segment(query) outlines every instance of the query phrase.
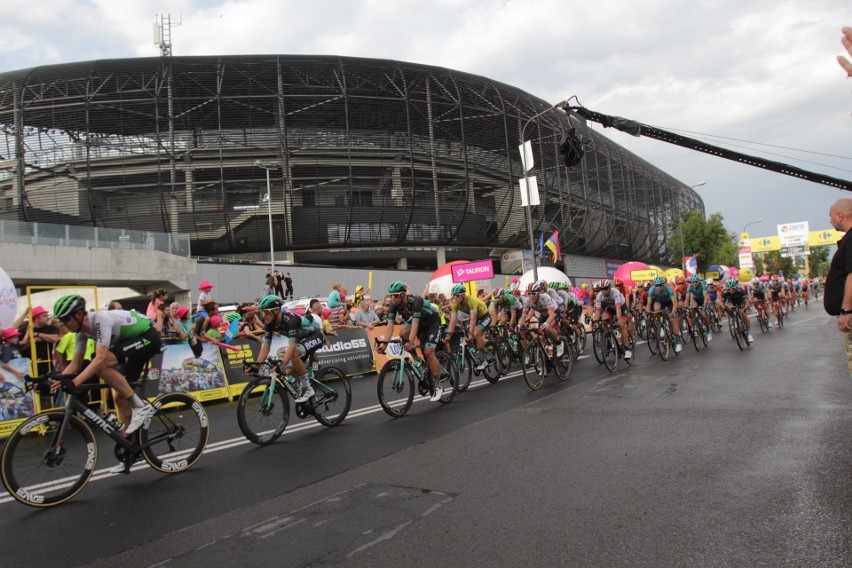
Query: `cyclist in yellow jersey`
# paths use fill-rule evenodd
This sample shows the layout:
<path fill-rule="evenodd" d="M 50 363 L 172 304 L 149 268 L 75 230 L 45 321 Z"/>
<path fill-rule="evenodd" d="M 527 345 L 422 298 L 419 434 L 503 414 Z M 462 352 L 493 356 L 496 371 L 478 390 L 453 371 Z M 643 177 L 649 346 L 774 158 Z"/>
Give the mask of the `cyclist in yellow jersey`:
<path fill-rule="evenodd" d="M 452 290 L 451 316 L 448 328 L 448 334 L 445 341 L 449 346 L 455 327 L 458 311 L 469 314 L 469 334 L 474 340 L 479 361 L 477 365 L 477 370 L 481 370 L 487 367 L 488 363 L 484 352 L 485 342 L 483 333 L 490 325 L 492 317 L 486 304 L 477 298 L 467 295 L 463 284 L 456 284 Z"/>

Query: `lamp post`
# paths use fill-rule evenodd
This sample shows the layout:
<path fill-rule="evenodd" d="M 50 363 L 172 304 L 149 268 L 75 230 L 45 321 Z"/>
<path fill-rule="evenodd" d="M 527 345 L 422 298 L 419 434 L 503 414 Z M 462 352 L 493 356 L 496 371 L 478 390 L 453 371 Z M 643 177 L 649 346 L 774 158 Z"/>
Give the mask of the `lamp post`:
<path fill-rule="evenodd" d="M 266 170 L 267 198 L 268 212 L 269 232 L 270 248 L 271 270 L 275 270 L 274 250 L 273 229 L 272 219 L 270 170 L 279 168 L 281 163 L 275 162 L 264 162 L 259 160 L 254 162 L 255 166 Z"/>
<path fill-rule="evenodd" d="M 534 281 L 538 281 L 538 269 L 535 248 L 534 238 L 532 226 L 530 182 L 528 171 L 533 167 L 532 160 L 527 164 L 526 142 L 525 131 L 528 125 L 535 119 L 551 111 L 561 107 L 566 101 L 562 101 L 556 105 L 548 108 L 534 115 L 528 119 L 522 128 L 520 147 L 522 166 L 524 169 L 524 179 L 527 207 L 526 215 L 527 219 L 528 232 L 533 263 L 533 276 Z M 531 144 L 530 146 L 530 158 L 532 158 Z"/>
<path fill-rule="evenodd" d="M 685 264 L 683 259 L 685 258 L 685 253 L 684 238 L 683 227 L 684 219 L 680 219 L 679 228 L 681 248 L 681 258 L 682 270 L 685 271 Z M 690 189 L 692 189 L 706 185 L 706 181 L 702 181 L 694 185 L 689 186 Z"/>
<path fill-rule="evenodd" d="M 754 224 L 760 223 L 763 221 L 762 218 L 750 222 L 744 225 L 742 232 L 741 230 L 741 235 L 746 232 L 746 228 Z"/>

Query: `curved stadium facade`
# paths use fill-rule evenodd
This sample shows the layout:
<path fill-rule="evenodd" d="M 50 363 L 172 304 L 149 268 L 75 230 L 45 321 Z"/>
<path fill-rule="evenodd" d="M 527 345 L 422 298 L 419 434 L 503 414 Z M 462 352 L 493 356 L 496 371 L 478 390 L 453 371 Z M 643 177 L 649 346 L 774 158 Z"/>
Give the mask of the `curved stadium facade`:
<path fill-rule="evenodd" d="M 384 266 L 406 256 L 410 266 L 435 267 L 435 247 L 445 247 L 447 259 L 485 257 L 497 250 L 529 247 L 526 216 L 521 206 L 517 180 L 523 175 L 517 148 L 525 122 L 551 105 L 523 91 L 482 77 L 442 68 L 385 60 L 321 56 L 268 55 L 152 58 L 96 61 L 39 67 L 0 74 L 0 195 L 3 199 L 2 219 L 190 234 L 193 256 L 261 257 L 269 251 L 269 210 L 271 205 L 275 251 L 293 251 L 297 262 Z M 557 144 L 569 117 L 555 109 L 530 122 L 525 134 L 533 143 L 541 205 L 532 209 L 534 232 L 558 229 L 563 253 L 663 263 L 670 257 L 665 244 L 674 219 L 690 209 L 704 210 L 700 197 L 686 185 L 591 130 L 581 129 L 583 139 L 591 140 L 581 165 L 568 170 L 561 161 Z M 271 204 L 266 201 L 268 171 L 254 165 L 257 160 L 276 163 L 270 172 Z"/>

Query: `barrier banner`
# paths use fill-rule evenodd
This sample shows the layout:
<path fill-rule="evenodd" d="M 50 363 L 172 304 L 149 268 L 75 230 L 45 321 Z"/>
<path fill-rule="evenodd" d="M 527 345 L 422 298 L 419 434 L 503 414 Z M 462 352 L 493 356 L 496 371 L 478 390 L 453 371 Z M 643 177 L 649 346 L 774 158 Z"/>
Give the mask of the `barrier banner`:
<path fill-rule="evenodd" d="M 196 358 L 188 344 L 176 344 L 168 345 L 163 352 L 152 359 L 146 384 L 142 386 L 142 397 L 151 398 L 171 392 L 185 392 L 200 402 L 230 397 L 224 367 L 218 347 L 204 342 L 201 356 Z"/>
<path fill-rule="evenodd" d="M 6 369 L 0 368 L 0 437 L 8 437 L 19 424 L 36 413 L 33 391 L 26 392 L 24 383 L 12 372 Z M 30 374 L 30 360 L 26 358 L 17 358 L 9 361 L 7 365 L 23 375 Z"/>
<path fill-rule="evenodd" d="M 244 362 L 254 362 L 257 355 L 260 349 L 261 343 L 252 339 L 238 338 L 230 342 L 231 345 L 239 348 L 239 351 L 231 351 L 220 349 L 227 379 L 229 392 L 230 396 L 238 396 L 242 391 L 245 385 L 251 378 L 246 376 L 242 372 Z"/>
<path fill-rule="evenodd" d="M 337 337 L 327 335 L 330 345 L 325 346 L 316 352 L 316 360 L 323 366 L 333 366 L 338 368 L 347 376 L 366 374 L 374 371 L 374 359 L 370 337 L 365 328 L 336 328 Z"/>

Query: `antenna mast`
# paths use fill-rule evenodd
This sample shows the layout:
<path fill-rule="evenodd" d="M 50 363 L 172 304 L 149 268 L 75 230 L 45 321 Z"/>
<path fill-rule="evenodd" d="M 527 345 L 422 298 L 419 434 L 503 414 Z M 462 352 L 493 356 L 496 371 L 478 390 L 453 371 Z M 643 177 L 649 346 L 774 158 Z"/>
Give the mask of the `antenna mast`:
<path fill-rule="evenodd" d="M 154 29 L 154 45 L 159 46 L 161 57 L 172 57 L 172 51 L 171 30 L 172 26 L 170 14 L 161 15 L 155 16 Z M 180 21 L 178 23 L 174 25 L 180 25 Z"/>

